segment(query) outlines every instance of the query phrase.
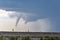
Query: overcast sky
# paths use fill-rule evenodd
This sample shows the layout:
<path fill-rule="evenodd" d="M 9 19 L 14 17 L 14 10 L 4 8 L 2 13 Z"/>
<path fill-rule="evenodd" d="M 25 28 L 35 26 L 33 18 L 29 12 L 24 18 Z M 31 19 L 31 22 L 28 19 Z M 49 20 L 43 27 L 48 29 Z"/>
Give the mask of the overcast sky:
<path fill-rule="evenodd" d="M 28 31 L 29 28 L 29 31 L 35 31 L 33 32 L 37 31 L 35 32 L 41 32 L 39 31 L 44 32 L 60 32 L 60 0 L 0 0 L 0 31 L 11 31 L 13 29 L 16 31 Z M 17 26 L 15 26 L 16 24 L 17 22 Z"/>

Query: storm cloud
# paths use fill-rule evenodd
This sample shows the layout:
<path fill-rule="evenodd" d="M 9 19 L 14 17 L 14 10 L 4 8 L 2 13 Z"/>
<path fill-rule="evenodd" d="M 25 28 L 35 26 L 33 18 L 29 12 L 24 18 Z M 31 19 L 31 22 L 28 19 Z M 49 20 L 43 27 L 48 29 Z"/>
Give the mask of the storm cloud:
<path fill-rule="evenodd" d="M 16 30 L 16 31 L 21 31 L 22 30 L 23 31 L 24 30 L 24 31 L 27 31 L 29 27 L 29 31 L 33 32 L 33 31 L 47 31 L 48 30 L 48 31 L 52 31 L 50 29 L 51 27 L 50 19 L 49 18 L 42 18 L 42 17 L 40 18 L 41 17 L 35 14 L 32 14 L 32 13 L 24 13 L 25 12 L 7 11 L 7 10 L 0 9 L 0 21 L 1 23 L 0 23 L 1 25 L 0 26 L 2 25 L 1 29 L 3 29 L 4 30 L 7 29 L 8 30 L 9 29 L 9 30 L 14 27 L 14 30 Z M 7 27 L 4 27 L 4 26 L 7 26 Z M 15 27 L 16 25 L 17 27 Z M 15 23 L 16 20 L 16 23 Z M 47 27 L 47 28 L 44 28 Z M 4 27 L 4 28 L 3 27 Z"/>
<path fill-rule="evenodd" d="M 13 13 L 9 14 L 10 17 L 17 17 L 16 25 L 17 27 L 17 23 L 18 24 L 20 19 L 23 18 L 21 19 L 25 20 L 25 24 L 29 23 L 27 22 L 37 21 L 37 20 L 45 18 L 45 17 L 34 14 L 30 13 L 18 12 Z"/>
<path fill-rule="evenodd" d="M 2 9 L 4 12 L 6 12 L 6 14 L 8 14 L 9 17 L 10 17 L 10 19 L 17 18 L 13 20 L 16 20 L 16 22 L 14 26 L 21 26 L 21 25 L 19 25 L 21 22 L 20 22 L 22 18 L 24 20 L 24 23 L 26 25 L 29 24 L 30 22 L 35 22 L 38 21 L 38 20 L 43 19 L 43 20 L 47 18 L 50 20 L 49 22 L 52 22 L 51 24 L 53 24 L 54 26 L 52 27 L 54 29 L 54 31 L 60 31 L 60 25 L 59 24 L 60 24 L 60 18 L 59 18 L 60 17 L 60 0 L 27 0 L 27 1 L 24 0 L 24 1 L 23 0 L 21 1 L 21 0 L 0 0 L 0 9 Z M 46 22 L 45 21 L 44 22 L 42 21 L 42 23 L 41 23 L 41 21 L 40 21 L 40 24 L 39 23 L 37 23 L 38 29 L 41 25 L 45 25 L 45 23 L 46 23 L 46 25 L 49 25 L 49 23 L 46 23 L 48 20 Z M 45 28 L 43 26 L 41 27 L 41 30 L 42 30 L 42 28 Z M 5 15 L 5 13 L 2 14 L 2 15 L 4 14 L 6 17 L 7 15 Z M 51 26 L 49 28 L 46 28 L 49 29 Z M 35 27 L 36 29 L 37 27 Z M 33 26 L 35 25 L 36 26 L 35 24 Z M 38 24 L 39 24 L 39 27 Z M 40 24 L 42 24 L 40 25 Z M 1 15 L 0 16 L 1 16 Z M 34 27 L 33 27 L 34 28 Z M 55 29 L 54 28 L 55 28 Z M 47 31 L 47 30 L 46 31 Z"/>

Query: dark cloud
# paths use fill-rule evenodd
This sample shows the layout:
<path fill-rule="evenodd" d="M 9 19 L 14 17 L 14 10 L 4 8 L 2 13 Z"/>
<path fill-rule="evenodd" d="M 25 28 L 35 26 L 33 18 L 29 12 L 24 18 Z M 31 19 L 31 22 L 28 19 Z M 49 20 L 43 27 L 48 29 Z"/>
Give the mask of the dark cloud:
<path fill-rule="evenodd" d="M 23 13 L 15 13 L 16 15 L 14 16 L 17 16 L 17 20 L 16 25 L 17 25 L 21 17 L 22 18 L 26 21 L 26 24 L 28 22 L 35 21 L 42 18 L 53 17 L 60 17 L 60 10 L 59 12 L 60 8 L 60 2 L 55 0 L 54 1 L 52 0 L 47 1 L 45 0 L 40 1 L 42 0 L 38 1 L 35 0 L 31 1 L 33 0 L 28 1 L 24 1 L 14 0 L 15 1 L 11 0 L 0 0 L 0 8 L 3 9 L 11 11 L 21 12 Z M 11 17 L 13 17 L 12 14 Z"/>
<path fill-rule="evenodd" d="M 25 24 L 28 23 L 28 22 L 37 21 L 38 19 L 40 19 L 40 16 L 37 15 L 36 14 L 30 14 L 30 13 L 22 13 L 22 12 L 21 13 L 18 13 L 16 15 L 17 17 L 16 27 L 21 17 L 23 20 L 25 20 Z M 42 17 L 41 18 L 42 18 Z"/>

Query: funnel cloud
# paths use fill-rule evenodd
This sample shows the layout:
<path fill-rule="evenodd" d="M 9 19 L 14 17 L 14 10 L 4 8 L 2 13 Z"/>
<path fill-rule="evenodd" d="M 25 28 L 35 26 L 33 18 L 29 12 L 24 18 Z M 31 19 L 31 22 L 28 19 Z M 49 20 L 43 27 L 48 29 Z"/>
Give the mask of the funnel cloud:
<path fill-rule="evenodd" d="M 25 21 L 25 24 L 27 24 L 28 22 L 37 21 L 38 19 L 40 19 L 40 16 L 36 15 L 36 14 L 32 14 L 33 13 L 17 12 L 17 11 L 7 11 L 7 10 L 0 9 L 0 10 L 2 10 L 1 13 L 5 15 L 5 14 L 11 18 L 16 18 L 16 23 L 15 26 L 17 26 L 19 22 L 19 21 L 21 18 Z M 6 13 L 4 14 L 4 13 Z M 42 18 L 42 17 L 41 18 Z"/>
<path fill-rule="evenodd" d="M 34 14 L 24 13 L 17 13 L 16 15 L 17 19 L 15 27 L 16 26 L 17 26 L 19 22 L 19 21 L 21 17 L 24 21 L 25 19 L 25 24 L 29 23 L 27 22 L 37 21 L 39 18 L 40 17 Z"/>

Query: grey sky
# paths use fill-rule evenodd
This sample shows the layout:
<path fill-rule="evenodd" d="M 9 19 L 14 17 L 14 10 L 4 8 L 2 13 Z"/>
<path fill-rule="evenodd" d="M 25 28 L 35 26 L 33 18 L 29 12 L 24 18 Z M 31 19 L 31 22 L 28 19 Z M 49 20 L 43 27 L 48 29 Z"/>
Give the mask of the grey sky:
<path fill-rule="evenodd" d="M 60 0 L 30 0 L 30 1 L 27 0 L 25 1 L 25 0 L 23 0 L 21 1 L 21 0 L 0 0 L 0 9 L 2 9 L 3 11 L 5 10 L 7 13 L 9 11 L 13 12 L 13 11 L 17 13 L 12 13 L 12 16 L 13 14 L 17 14 L 17 16 L 20 16 L 21 13 L 23 16 L 21 18 L 22 19 L 23 23 L 21 24 L 21 20 L 19 21 L 18 26 L 17 26 L 18 28 L 16 30 L 18 30 L 18 29 L 20 30 L 20 29 L 23 30 L 23 27 L 28 28 L 28 27 L 33 27 L 31 28 L 32 31 L 39 31 L 40 30 L 40 31 L 45 31 L 46 30 L 46 31 L 49 30 L 49 31 L 55 31 L 55 32 L 59 32 L 60 31 L 60 18 L 59 17 L 60 17 Z M 19 17 L 13 17 L 13 18 L 5 18 L 6 16 L 4 16 L 3 18 L 1 17 L 1 15 L 0 15 L 0 18 L 2 18 L 1 20 L 7 20 L 8 21 L 7 19 L 9 19 L 9 22 L 10 24 L 9 25 L 12 25 L 12 26 L 15 25 L 16 21 L 17 18 L 19 18 Z M 8 26 L 7 28 L 10 27 L 8 26 L 8 23 L 5 22 L 5 21 L 1 21 L 2 22 L 2 25 L 7 25 Z M 24 24 L 24 22 L 28 20 L 28 23 L 27 24 Z M 47 26 L 41 26 L 42 24 Z M 22 28 L 21 25 L 24 25 Z M 25 26 L 30 25 L 28 27 Z M 13 21 L 13 24 L 12 24 L 12 21 Z M 6 24 L 3 24 L 3 23 L 6 23 Z M 31 20 L 33 20 L 32 22 Z M 5 27 L 3 26 L 3 28 Z M 45 30 L 44 28 L 46 28 Z M 3 29 L 6 30 L 6 29 Z M 9 17 L 7 16 L 7 17 Z M 16 18 L 14 19 L 14 18 Z M 41 20 L 43 20 L 41 21 Z M 38 21 L 40 21 L 38 22 Z M 21 28 L 19 29 L 19 28 Z M 36 28 L 38 28 L 36 29 Z M 5 14 L 4 15 L 5 15 Z M 16 16 L 16 15 L 15 15 Z M 15 21 L 14 21 L 15 20 Z M 1 23 L 0 23 L 1 24 Z M 12 27 L 11 27 L 12 28 Z M 33 30 L 32 29 L 33 29 Z"/>

